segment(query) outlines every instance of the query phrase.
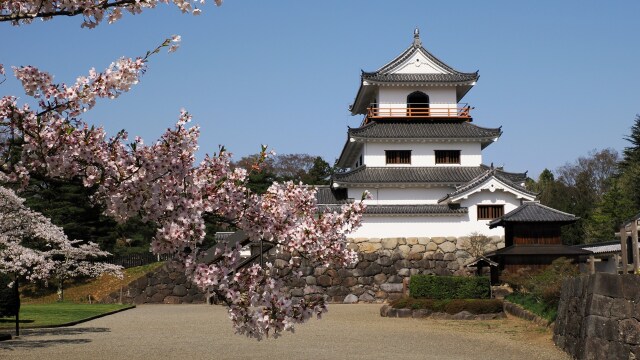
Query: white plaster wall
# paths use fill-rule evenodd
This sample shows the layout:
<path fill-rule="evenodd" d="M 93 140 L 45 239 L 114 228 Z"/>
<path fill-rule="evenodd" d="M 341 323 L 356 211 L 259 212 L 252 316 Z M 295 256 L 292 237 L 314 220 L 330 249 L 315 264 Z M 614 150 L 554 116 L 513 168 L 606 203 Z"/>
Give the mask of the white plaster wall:
<path fill-rule="evenodd" d="M 417 166 L 421 167 L 432 166 L 479 166 L 482 162 L 481 146 L 480 143 L 365 143 L 364 150 L 364 164 L 370 167 L 400 167 Z M 435 150 L 461 150 L 461 164 L 435 164 Z M 411 159 L 411 164 L 386 164 L 385 150 L 412 150 Z"/>
<path fill-rule="evenodd" d="M 514 194 L 500 190 L 492 192 L 485 190 L 481 191 L 481 192 L 473 194 L 467 199 L 460 201 L 460 205 L 463 207 L 468 207 L 470 221 L 487 224 L 491 221 L 489 220 L 477 220 L 477 205 L 504 205 L 504 215 L 521 205 L 521 200 L 517 198 Z"/>
<path fill-rule="evenodd" d="M 436 73 L 442 74 L 448 72 L 437 64 L 430 60 L 420 52 L 416 52 L 408 59 L 396 69 L 393 73 L 409 73 L 413 74 Z"/>
<path fill-rule="evenodd" d="M 501 227 L 493 229 L 489 229 L 485 222 L 469 221 L 468 216 L 463 216 L 455 216 L 429 217 L 425 216 L 415 217 L 392 217 L 364 216 L 362 226 L 352 233 L 348 235 L 349 238 L 368 237 L 384 238 L 387 237 L 445 237 L 452 236 L 456 237 L 467 236 L 474 231 L 489 236 L 504 236 L 504 229 Z"/>
<path fill-rule="evenodd" d="M 439 187 L 437 188 L 377 188 L 365 189 L 370 192 L 372 199 L 366 200 L 365 203 L 374 205 L 413 204 L 437 204 L 437 200 L 443 197 L 455 189 L 447 187 Z M 348 188 L 348 196 L 357 200 L 360 199 L 362 194 L 366 190 L 363 188 Z"/>
<path fill-rule="evenodd" d="M 419 237 L 466 236 L 473 232 L 477 232 L 489 236 L 504 236 L 504 228 L 500 227 L 489 229 L 488 224 L 491 220 L 477 220 L 477 205 L 504 205 L 505 214 L 520 206 L 520 201 L 515 195 L 500 190 L 493 192 L 486 190 L 472 195 L 467 199 L 461 201 L 460 206 L 468 208 L 468 214 L 460 216 L 444 216 L 440 217 L 416 216 L 412 217 L 408 216 L 399 217 L 385 216 L 365 216 L 361 227 L 348 236 L 352 238 L 361 237 Z"/>
<path fill-rule="evenodd" d="M 433 87 L 429 86 L 393 87 L 381 86 L 378 91 L 378 106 L 380 109 L 380 115 L 384 115 L 388 113 L 394 116 L 404 116 L 405 112 L 401 109 L 406 109 L 407 105 L 407 96 L 415 91 L 421 91 L 429 96 L 430 108 L 435 109 L 452 109 L 451 115 L 455 115 L 457 106 L 456 88 L 452 86 Z M 390 113 L 383 109 L 397 109 Z M 446 110 L 441 113 L 445 115 Z"/>

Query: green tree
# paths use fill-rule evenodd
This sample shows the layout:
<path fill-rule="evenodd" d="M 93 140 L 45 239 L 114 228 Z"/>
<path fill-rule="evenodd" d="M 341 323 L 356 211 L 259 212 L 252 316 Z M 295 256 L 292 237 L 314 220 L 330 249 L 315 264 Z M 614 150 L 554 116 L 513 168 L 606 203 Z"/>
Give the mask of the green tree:
<path fill-rule="evenodd" d="M 620 185 L 624 194 L 631 199 L 635 211 L 640 210 L 640 115 L 636 115 L 635 121 L 631 128 L 631 134 L 624 139 L 631 144 L 623 150 L 623 158 L 619 165 L 620 175 Z"/>

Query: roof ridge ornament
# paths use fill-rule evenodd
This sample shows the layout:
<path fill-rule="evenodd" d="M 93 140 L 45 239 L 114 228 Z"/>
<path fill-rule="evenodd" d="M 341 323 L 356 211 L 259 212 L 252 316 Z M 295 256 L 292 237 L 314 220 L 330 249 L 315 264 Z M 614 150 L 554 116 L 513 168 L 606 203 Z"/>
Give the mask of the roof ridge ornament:
<path fill-rule="evenodd" d="M 419 29 L 417 26 L 414 30 L 414 37 L 413 46 L 417 48 L 421 47 L 422 46 L 422 42 L 421 42 L 419 33 Z"/>

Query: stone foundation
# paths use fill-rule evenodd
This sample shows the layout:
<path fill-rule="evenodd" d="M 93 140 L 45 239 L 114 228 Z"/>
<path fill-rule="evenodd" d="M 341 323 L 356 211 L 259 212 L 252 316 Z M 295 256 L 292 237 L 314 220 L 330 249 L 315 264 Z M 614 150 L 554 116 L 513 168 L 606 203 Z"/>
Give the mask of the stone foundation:
<path fill-rule="evenodd" d="M 177 263 L 167 262 L 158 269 L 132 282 L 120 292 L 115 292 L 100 301 L 106 303 L 148 304 L 181 304 L 204 303 L 206 298 L 204 293 L 199 290 L 185 275 L 184 271 Z"/>
<path fill-rule="evenodd" d="M 564 281 L 558 311 L 553 338 L 557 346 L 564 350 L 576 359 L 640 359 L 640 276 L 630 274 L 624 275 L 598 273 L 588 276 L 584 276 Z"/>
<path fill-rule="evenodd" d="M 380 302 L 401 297 L 406 289 L 409 276 L 417 274 L 448 275 L 468 275 L 470 271 L 464 266 L 472 260 L 469 254 L 463 250 L 469 238 L 463 237 L 415 237 L 411 238 L 352 238 L 348 248 L 358 252 L 358 262 L 350 267 L 341 269 L 302 267 L 303 278 L 289 278 L 287 284 L 293 296 L 326 294 L 331 302 Z M 496 236 L 491 238 L 487 251 L 495 250 L 504 246 L 504 238 Z M 285 268 L 290 259 L 282 253 L 275 261 L 275 267 L 281 269 Z"/>
<path fill-rule="evenodd" d="M 466 275 L 470 272 L 464 265 L 473 260 L 464 249 L 467 237 L 415 237 L 411 238 L 362 238 L 350 239 L 349 248 L 358 252 L 358 262 L 346 268 L 315 268 L 311 266 L 304 266 L 300 269 L 304 275 L 300 278 L 291 276 L 288 266 L 290 256 L 286 254 L 278 254 L 267 256 L 281 276 L 285 279 L 285 283 L 292 296 L 298 297 L 324 295 L 328 296 L 329 301 L 341 303 L 370 302 L 381 302 L 401 297 L 406 290 L 406 285 L 410 276 L 416 274 L 449 275 Z M 117 302 L 141 304 L 146 303 L 201 303 L 206 301 L 206 295 L 187 279 L 182 270 L 177 266 L 167 263 L 159 269 L 133 282 L 122 291 L 122 300 L 119 292 L 111 294 L 102 302 Z M 491 251 L 504 246 L 504 238 L 494 236 L 486 250 Z"/>

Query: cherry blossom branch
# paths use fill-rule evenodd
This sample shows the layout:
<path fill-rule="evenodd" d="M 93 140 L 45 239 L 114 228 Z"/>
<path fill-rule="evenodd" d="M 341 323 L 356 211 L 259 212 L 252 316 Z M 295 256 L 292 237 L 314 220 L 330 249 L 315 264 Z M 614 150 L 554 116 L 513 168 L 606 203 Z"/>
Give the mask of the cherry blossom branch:
<path fill-rule="evenodd" d="M 155 8 L 159 2 L 168 3 L 168 0 L 116 0 L 112 1 L 106 0 L 5 0 L 0 3 L 0 22 L 10 22 L 15 25 L 27 24 L 38 18 L 46 21 L 59 16 L 64 16 L 68 17 L 82 15 L 84 19 L 81 27 L 93 28 L 100 24 L 106 16 L 110 24 L 122 18 L 122 9 L 136 15 L 146 9 Z M 184 13 L 189 12 L 195 15 L 199 15 L 201 11 L 196 4 L 205 1 L 183 0 L 170 0 Z M 218 7 L 222 4 L 222 0 L 213 0 Z"/>

